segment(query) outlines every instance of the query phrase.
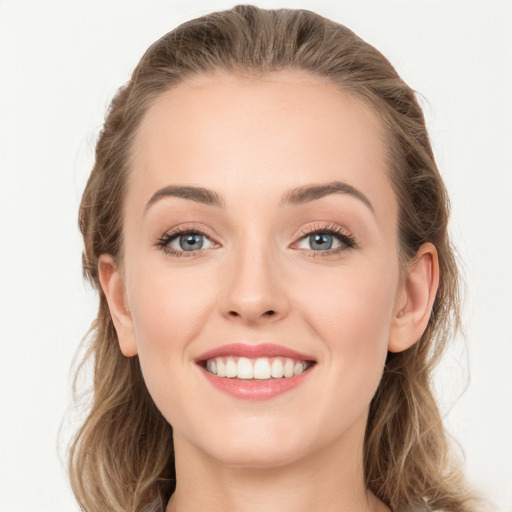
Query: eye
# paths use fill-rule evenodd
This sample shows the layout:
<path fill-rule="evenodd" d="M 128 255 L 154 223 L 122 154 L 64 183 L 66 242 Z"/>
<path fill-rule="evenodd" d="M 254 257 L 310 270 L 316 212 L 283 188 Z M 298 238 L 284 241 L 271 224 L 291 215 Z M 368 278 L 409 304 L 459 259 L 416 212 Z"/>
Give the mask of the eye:
<path fill-rule="evenodd" d="M 167 246 L 175 250 L 180 251 L 195 251 L 203 249 L 209 248 L 213 246 L 213 242 L 204 235 L 199 233 L 185 233 L 187 234 L 176 235 L 168 242 Z"/>
<path fill-rule="evenodd" d="M 339 248 L 342 244 L 340 240 L 332 234 L 328 233 L 315 233 L 305 237 L 299 241 L 298 248 L 303 249 L 308 249 L 313 250 L 322 251 Z"/>
<path fill-rule="evenodd" d="M 291 247 L 312 252 L 314 256 L 320 253 L 325 253 L 325 255 L 330 255 L 335 254 L 356 246 L 355 238 L 344 228 L 337 225 L 325 224 L 306 227 L 300 234 L 302 235 L 298 241 Z"/>
<path fill-rule="evenodd" d="M 164 251 L 167 255 L 175 257 L 190 256 L 196 255 L 202 251 L 216 247 L 217 245 L 211 238 L 204 233 L 195 230 L 178 228 L 162 236 L 155 244 L 160 249 Z"/>

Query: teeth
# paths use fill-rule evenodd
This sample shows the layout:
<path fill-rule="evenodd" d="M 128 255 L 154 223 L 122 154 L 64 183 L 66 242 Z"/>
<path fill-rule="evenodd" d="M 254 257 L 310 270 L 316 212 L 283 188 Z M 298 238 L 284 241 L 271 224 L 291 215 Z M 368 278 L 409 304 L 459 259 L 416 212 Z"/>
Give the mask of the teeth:
<path fill-rule="evenodd" d="M 217 369 L 217 375 L 220 377 L 226 377 L 226 371 L 224 362 L 223 362 L 220 358 L 215 361 Z M 213 369 L 213 364 L 212 366 L 212 371 Z"/>
<path fill-rule="evenodd" d="M 236 377 L 237 375 L 237 366 L 235 362 L 231 359 L 227 359 L 225 366 L 225 369 L 226 377 L 231 378 Z"/>
<path fill-rule="evenodd" d="M 206 368 L 208 372 L 216 374 L 216 361 L 214 360 L 208 360 L 206 364 Z"/>
<path fill-rule="evenodd" d="M 280 378 L 284 376 L 284 373 L 283 364 L 280 358 L 276 358 L 272 361 L 271 370 L 271 376 L 274 378 Z"/>
<path fill-rule="evenodd" d="M 271 367 L 267 358 L 261 358 L 257 359 L 254 365 L 254 378 L 262 380 L 270 379 L 271 375 Z"/>
<path fill-rule="evenodd" d="M 295 365 L 293 360 L 289 359 L 287 359 L 284 365 L 284 376 L 287 378 L 289 378 L 293 376 L 294 374 L 294 367 Z"/>
<path fill-rule="evenodd" d="M 220 377 L 245 379 L 268 380 L 272 378 L 289 378 L 302 373 L 309 365 L 307 362 L 281 357 L 251 359 L 243 357 L 238 358 L 234 357 L 218 357 L 207 361 L 206 366 L 207 371 Z"/>
<path fill-rule="evenodd" d="M 301 362 L 297 362 L 294 367 L 294 375 L 297 375 L 303 372 L 304 368 L 303 363 Z"/>
<path fill-rule="evenodd" d="M 246 358 L 242 357 L 238 360 L 238 364 L 236 365 L 237 373 L 232 377 L 238 377 L 242 379 L 253 379 L 253 366 L 250 360 Z"/>

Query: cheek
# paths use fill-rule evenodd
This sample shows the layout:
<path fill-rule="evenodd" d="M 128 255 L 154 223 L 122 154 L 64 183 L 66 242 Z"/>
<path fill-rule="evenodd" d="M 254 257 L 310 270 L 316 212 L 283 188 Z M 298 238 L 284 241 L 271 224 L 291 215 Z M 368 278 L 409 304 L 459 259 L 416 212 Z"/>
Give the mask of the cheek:
<path fill-rule="evenodd" d="M 379 329 L 385 325 L 389 326 L 392 314 L 397 288 L 399 274 L 397 265 L 382 265 L 369 264 L 356 268 L 343 268 L 339 270 L 316 275 L 314 280 L 297 282 L 297 292 L 303 289 L 304 304 L 315 310 L 315 315 L 326 327 L 339 328 L 343 330 L 350 327 L 355 327 L 357 331 L 364 332 L 368 329 Z"/>
<path fill-rule="evenodd" d="M 345 374 L 353 374 L 357 382 L 357 375 L 377 373 L 379 379 L 385 361 L 393 315 L 399 273 L 397 264 L 386 265 L 381 262 L 362 266 L 360 270 L 354 267 L 341 269 L 323 276 L 317 275 L 314 283 L 297 282 L 297 295 L 301 292 L 302 300 L 301 310 L 307 318 L 307 324 L 313 328 L 317 337 L 323 340 L 326 346 L 329 362 Z"/>
<path fill-rule="evenodd" d="M 130 290 L 128 291 L 130 306 L 134 327 L 139 360 L 146 385 L 158 408 L 172 425 L 179 425 L 180 417 L 179 412 L 184 410 L 183 399 L 188 396 L 191 401 L 194 393 L 190 388 L 190 368 L 192 364 L 189 347 L 200 335 L 211 314 L 211 305 L 216 303 L 210 296 L 214 292 L 213 287 L 206 288 L 196 272 L 190 273 L 186 271 L 173 272 L 167 267 L 158 264 L 153 267 L 145 265 L 131 274 Z"/>
<path fill-rule="evenodd" d="M 211 305 L 216 302 L 209 297 L 215 292 L 209 280 L 201 279 L 197 271 L 186 271 L 171 272 L 165 264 L 156 264 L 152 267 L 148 265 L 133 271 L 128 293 L 140 361 L 151 358 L 163 364 L 171 362 L 186 355 L 184 351 L 190 342 L 196 338 L 211 312 Z"/>

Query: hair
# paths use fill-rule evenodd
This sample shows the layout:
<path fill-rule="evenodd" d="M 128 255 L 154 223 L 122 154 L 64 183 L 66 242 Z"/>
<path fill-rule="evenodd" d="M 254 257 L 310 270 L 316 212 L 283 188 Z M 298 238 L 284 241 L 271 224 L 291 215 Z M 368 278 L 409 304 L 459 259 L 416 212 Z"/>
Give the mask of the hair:
<path fill-rule="evenodd" d="M 398 75 L 387 58 L 344 26 L 306 10 L 266 10 L 243 5 L 184 23 L 155 42 L 143 56 L 125 87 L 120 88 L 112 101 L 96 146 L 95 162 L 80 204 L 79 225 L 84 239 L 83 274 L 99 292 L 99 312 L 85 340 L 88 349 L 82 364 L 92 360 L 94 372 L 91 409 L 70 445 L 69 468 L 73 491 L 82 509 L 88 512 L 146 512 L 163 510 L 174 489 L 175 481 L 172 429 L 156 407 L 145 386 L 138 358 L 122 356 L 107 303 L 98 281 L 98 258 L 107 253 L 121 264 L 123 248 L 123 206 L 132 144 L 142 117 L 159 95 L 194 75 L 224 70 L 256 77 L 279 70 L 300 70 L 335 84 L 367 104 L 379 117 L 386 136 L 389 177 L 399 204 L 399 255 L 402 262 L 411 262 L 421 245 L 430 241 L 438 250 L 441 280 L 428 325 L 420 340 L 406 351 L 388 354 L 382 380 L 371 403 L 364 444 L 364 473 L 367 488 L 395 511 L 418 510 L 473 511 L 473 496 L 465 483 L 460 463 L 454 459 L 432 388 L 432 370 L 460 323 L 459 272 L 448 234 L 449 200 L 434 158 L 421 109 L 413 91 Z"/>

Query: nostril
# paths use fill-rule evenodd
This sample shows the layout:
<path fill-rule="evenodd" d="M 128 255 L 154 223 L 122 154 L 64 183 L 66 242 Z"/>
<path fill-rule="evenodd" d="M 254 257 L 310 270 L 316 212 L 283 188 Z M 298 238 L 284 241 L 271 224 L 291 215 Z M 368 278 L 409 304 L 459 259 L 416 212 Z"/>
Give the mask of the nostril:
<path fill-rule="evenodd" d="M 267 316 L 269 317 L 274 315 L 276 314 L 274 310 L 268 310 L 261 315 L 262 317 Z M 228 315 L 232 317 L 237 317 L 242 316 L 237 311 L 231 310 L 233 311 L 229 311 Z"/>

